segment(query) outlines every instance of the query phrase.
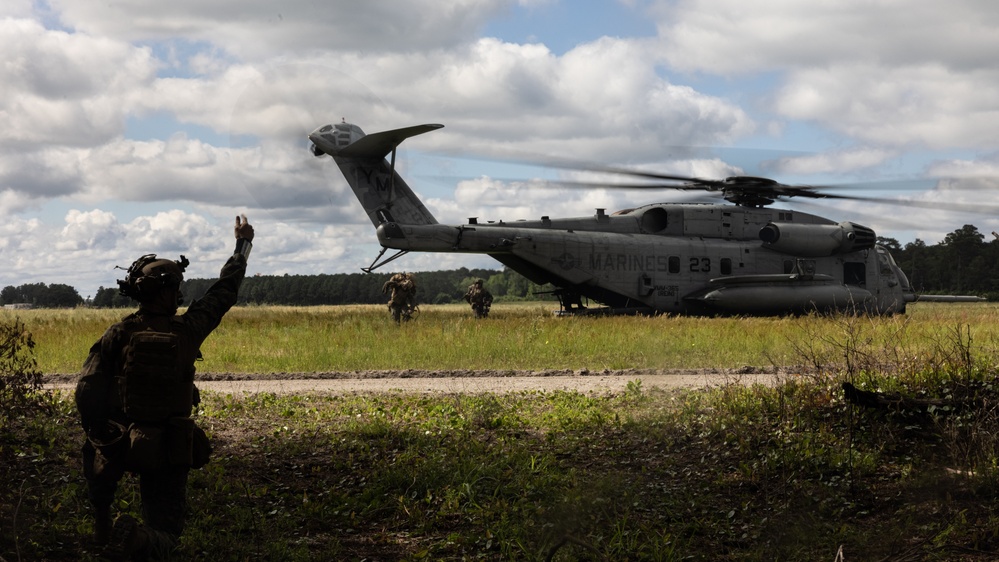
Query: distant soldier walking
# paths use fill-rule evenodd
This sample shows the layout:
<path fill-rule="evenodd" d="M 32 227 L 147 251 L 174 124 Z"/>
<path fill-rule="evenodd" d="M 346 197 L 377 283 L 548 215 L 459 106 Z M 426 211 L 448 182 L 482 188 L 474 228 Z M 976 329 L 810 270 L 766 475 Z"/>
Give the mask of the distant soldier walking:
<path fill-rule="evenodd" d="M 153 253 L 141 257 L 130 266 L 124 280 L 119 280 L 120 293 L 139 302 L 138 310 L 110 327 L 91 348 L 77 384 L 75 397 L 86 439 L 83 448 L 83 469 L 95 515 L 95 541 L 106 546 L 103 556 L 115 559 L 161 560 L 169 558 L 176 548 L 185 525 L 188 470 L 207 464 L 211 449 L 206 434 L 194 424 L 191 414 L 201 400 L 194 384 L 195 361 L 200 358 L 200 346 L 236 302 L 238 290 L 244 277 L 254 231 L 244 216 L 235 218 L 236 250 L 222 268 L 219 278 L 201 299 L 191 304 L 183 315 L 176 315 L 181 299 L 180 286 L 188 261 L 183 255 L 179 261 L 159 259 Z M 127 471 L 138 475 L 143 525 L 125 513 L 111 525 L 111 507 L 119 481 Z"/>
<path fill-rule="evenodd" d="M 411 274 L 404 272 L 394 274 L 382 287 L 383 294 L 389 294 L 388 308 L 395 322 L 399 323 L 403 320 L 407 321 L 411 319 L 416 306 L 416 301 L 415 297 L 416 289 L 416 285 L 415 280 Z"/>
<path fill-rule="evenodd" d="M 491 293 L 484 287 L 484 283 L 482 279 L 476 279 L 468 288 L 463 298 L 470 304 L 476 318 L 487 318 L 493 299 Z"/>

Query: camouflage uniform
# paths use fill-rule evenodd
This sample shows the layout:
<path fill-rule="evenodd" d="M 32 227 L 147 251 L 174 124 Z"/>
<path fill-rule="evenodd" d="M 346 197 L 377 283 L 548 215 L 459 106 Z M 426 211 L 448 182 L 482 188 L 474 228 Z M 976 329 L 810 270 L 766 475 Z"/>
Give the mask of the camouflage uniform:
<path fill-rule="evenodd" d="M 412 276 L 408 273 L 396 273 L 382 287 L 383 294 L 390 293 L 390 298 L 388 303 L 388 307 L 394 319 L 397 323 L 404 319 L 409 320 L 416 305 L 415 300 L 416 284 Z"/>
<path fill-rule="evenodd" d="M 192 303 L 185 313 L 179 316 L 142 303 L 137 311 L 110 327 L 91 348 L 78 381 L 75 398 L 87 439 L 83 446 L 83 467 L 88 486 L 88 495 L 97 515 L 96 534 L 100 543 L 107 540 L 111 506 L 119 482 L 126 472 L 138 474 L 143 522 L 140 559 L 165 559 L 176 549 L 185 524 L 186 488 L 189 468 L 205 464 L 210 448 L 203 431 L 195 427 L 192 434 L 194 459 L 180 460 L 164 452 L 159 462 L 139 468 L 132 464 L 128 429 L 137 421 L 126 415 L 120 390 L 127 346 L 133 333 L 142 330 L 173 333 L 177 336 L 177 364 L 189 374 L 190 404 L 196 406 L 199 400 L 193 381 L 195 360 L 200 357 L 200 345 L 219 324 L 226 313 L 236 302 L 238 290 L 244 277 L 247 264 L 245 254 L 236 253 L 224 264 L 219 277 L 202 299 Z M 160 446 L 166 451 L 164 443 L 176 442 L 176 422 L 187 420 L 186 431 L 191 432 L 190 406 L 184 411 L 174 411 L 166 422 L 135 424 L 147 428 L 162 429 L 164 439 Z"/>
<path fill-rule="evenodd" d="M 470 304 L 476 318 L 483 318 L 487 317 L 493 298 L 491 294 L 483 285 L 483 281 L 479 279 L 469 286 L 463 298 Z"/>

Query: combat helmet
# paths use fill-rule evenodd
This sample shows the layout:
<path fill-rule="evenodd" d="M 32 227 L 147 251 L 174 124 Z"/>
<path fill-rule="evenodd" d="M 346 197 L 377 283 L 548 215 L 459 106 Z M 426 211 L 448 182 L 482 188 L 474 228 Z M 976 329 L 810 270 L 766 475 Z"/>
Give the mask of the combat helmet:
<path fill-rule="evenodd" d="M 147 254 L 134 261 L 127 271 L 125 278 L 117 281 L 119 288 L 119 293 L 140 302 L 146 302 L 158 293 L 163 287 L 179 287 L 183 279 L 183 274 L 190 262 L 185 256 L 181 255 L 179 261 L 164 259 L 157 259 L 156 254 Z"/>

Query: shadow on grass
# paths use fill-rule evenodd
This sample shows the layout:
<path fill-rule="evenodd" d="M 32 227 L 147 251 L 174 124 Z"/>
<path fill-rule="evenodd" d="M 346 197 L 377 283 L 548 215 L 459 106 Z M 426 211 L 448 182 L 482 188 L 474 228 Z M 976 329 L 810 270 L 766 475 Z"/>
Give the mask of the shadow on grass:
<path fill-rule="evenodd" d="M 709 391 L 645 391 L 636 384 L 620 395 L 586 395 L 571 392 L 446 396 L 391 394 L 338 396 L 206 395 L 199 421 L 216 441 L 215 459 L 203 470 L 191 472 L 189 497 L 191 511 L 180 560 L 832 560 L 841 547 L 847 560 L 989 559 L 997 546 L 996 461 L 996 415 L 983 409 L 958 415 L 922 415 L 861 409 L 842 401 L 836 379 L 792 379 L 774 387 L 729 386 Z M 0 554 L 5 560 L 73 560 L 90 558 L 86 542 L 91 526 L 76 454 L 81 436 L 70 404 L 65 402 L 33 420 L 19 441 L 2 443 L 5 488 L 0 497 L 3 512 Z M 126 481 L 115 507 L 137 515 L 139 507 L 134 481 Z M 923 378 L 910 392 L 943 393 L 955 385 Z"/>

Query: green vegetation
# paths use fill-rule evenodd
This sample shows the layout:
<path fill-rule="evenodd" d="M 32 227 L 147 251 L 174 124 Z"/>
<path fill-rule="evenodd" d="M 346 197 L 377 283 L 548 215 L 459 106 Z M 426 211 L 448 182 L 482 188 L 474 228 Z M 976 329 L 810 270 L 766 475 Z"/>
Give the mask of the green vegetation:
<path fill-rule="evenodd" d="M 806 366 L 828 360 L 807 349 L 824 339 L 841 336 L 842 327 L 836 319 L 818 316 L 795 318 L 703 318 L 665 317 L 559 318 L 551 315 L 552 307 L 534 303 L 508 303 L 495 305 L 488 321 L 475 321 L 466 305 L 423 305 L 417 320 L 398 326 L 391 322 L 386 307 L 377 305 L 334 307 L 235 307 L 203 346 L 204 362 L 198 364 L 199 372 L 234 373 L 263 373 L 422 369 L 563 369 L 599 371 L 604 369 L 729 368 L 799 365 L 808 355 Z M 910 306 L 907 315 L 855 323 L 860 327 L 878 328 L 873 344 L 883 343 L 878 353 L 889 352 L 891 360 L 904 360 L 895 334 L 905 334 L 905 352 L 916 358 L 932 352 L 956 325 L 967 325 L 978 335 L 977 345 L 987 352 L 995 348 L 994 327 L 999 326 L 999 305 L 988 303 L 959 304 L 921 303 Z M 91 344 L 113 323 L 132 310 L 54 310 L 0 311 L 0 319 L 20 317 L 37 341 L 38 368 L 45 373 L 77 373 Z"/>
<path fill-rule="evenodd" d="M 939 244 L 929 245 L 918 239 L 903 246 L 893 239 L 879 238 L 879 242 L 891 251 L 898 264 L 907 275 L 913 288 L 918 292 L 945 294 L 976 294 L 993 300 L 999 296 L 999 237 L 987 237 L 972 225 L 965 225 L 946 236 Z"/>
<path fill-rule="evenodd" d="M 583 342 L 567 365 L 593 367 L 587 358 L 602 338 L 624 329 L 633 340 L 658 331 L 662 340 L 695 331 L 694 347 L 714 343 L 809 367 L 770 386 L 729 385 L 709 390 L 645 389 L 637 379 L 622 393 L 537 392 L 471 395 L 377 394 L 205 394 L 198 421 L 216 441 L 215 458 L 205 469 L 191 473 L 191 516 L 184 540 L 184 560 L 834 560 L 840 550 L 845 560 L 991 560 L 999 547 L 999 423 L 994 352 L 995 308 L 990 305 L 916 306 L 910 316 L 891 318 L 837 317 L 758 320 L 709 319 L 555 319 L 517 312 L 472 324 L 471 331 L 503 326 L 514 340 L 538 322 L 538 337 L 558 335 Z M 0 488 L 0 559 L 93 560 L 86 538 L 91 529 L 77 455 L 80 438 L 71 401 L 59 394 L 49 409 L 33 413 L 31 429 L 0 443 L 6 487 Z M 340 332 L 380 331 L 384 311 L 326 309 L 310 317 L 299 309 L 248 309 L 236 332 L 249 338 L 266 324 L 328 326 L 332 322 Z M 844 401 L 841 386 L 845 381 L 864 389 L 942 401 L 925 410 L 863 408 Z M 137 488 L 130 479 L 119 494 L 118 509 L 138 515 Z M 515 353 L 501 361 L 506 368 L 528 368 L 540 359 L 530 353 Z M 417 321 L 385 333 L 441 329 L 426 312 Z M 427 347 L 427 341 L 405 337 L 393 341 L 396 347 Z M 651 359 L 624 356 L 619 363 L 632 367 Z M 437 319 L 464 325 L 456 310 Z M 241 361 L 243 351 L 218 348 Z M 49 338 L 37 336 L 39 354 Z M 45 327 L 37 317 L 25 325 Z M 280 351 L 283 341 L 267 344 Z"/>

